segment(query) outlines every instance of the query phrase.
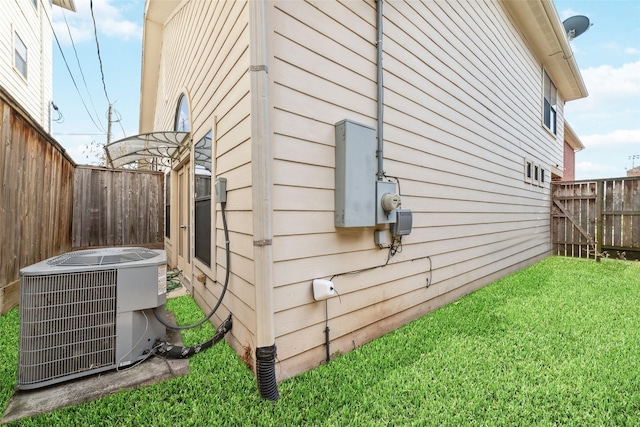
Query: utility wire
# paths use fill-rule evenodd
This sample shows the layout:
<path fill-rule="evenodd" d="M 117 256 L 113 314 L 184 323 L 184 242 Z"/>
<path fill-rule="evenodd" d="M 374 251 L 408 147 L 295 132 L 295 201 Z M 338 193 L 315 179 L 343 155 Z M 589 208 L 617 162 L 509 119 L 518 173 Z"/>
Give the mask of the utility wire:
<path fill-rule="evenodd" d="M 91 104 L 95 113 L 97 120 L 101 127 L 103 132 L 105 132 L 102 124 L 99 119 L 99 115 L 95 106 L 92 99 L 91 94 L 88 88 L 86 80 L 78 55 L 74 41 L 72 35 L 64 10 L 61 11 L 63 15 L 65 24 L 68 31 L 68 33 L 74 52 L 80 73 Z"/>
<path fill-rule="evenodd" d="M 97 29 L 94 12 L 93 5 L 93 0 L 90 0 L 90 7 L 91 15 L 93 23 L 94 31 L 94 36 L 96 43 L 98 60 L 99 60 L 100 69 L 102 80 L 104 92 L 109 105 L 113 105 L 112 104 L 108 95 L 106 86 L 104 73 L 102 61 L 100 52 L 100 48 L 98 38 Z"/>
<path fill-rule="evenodd" d="M 88 108 L 76 82 L 72 72 L 71 72 L 70 68 L 63 51 L 56 33 L 51 24 L 52 31 L 54 35 L 56 42 L 62 57 L 70 76 L 76 90 L 85 109 L 91 120 L 98 130 L 103 131 L 99 125 L 97 124 Z"/>
<path fill-rule="evenodd" d="M 127 136 L 126 133 L 122 124 L 122 115 L 115 109 L 113 109 L 113 113 L 117 116 L 117 120 L 113 120 L 116 122 L 120 125 L 120 127 L 122 130 L 124 138 L 128 137 Z"/>
<path fill-rule="evenodd" d="M 55 39 L 57 45 L 69 74 L 84 107 L 86 112 L 97 129 L 103 132 L 103 129 L 97 124 L 88 108 L 80 91 L 67 61 L 56 33 L 52 23 L 53 19 L 51 15 L 50 19 L 47 19 Z M 46 9 L 43 4 L 41 0 L 41 4 L 44 11 Z"/>

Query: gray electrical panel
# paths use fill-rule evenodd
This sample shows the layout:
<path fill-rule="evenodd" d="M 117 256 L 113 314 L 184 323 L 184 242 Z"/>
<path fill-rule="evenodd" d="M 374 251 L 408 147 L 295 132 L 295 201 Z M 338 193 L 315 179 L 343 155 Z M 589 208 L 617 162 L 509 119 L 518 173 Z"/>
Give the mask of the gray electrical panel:
<path fill-rule="evenodd" d="M 335 213 L 334 222 L 336 227 L 366 227 L 375 225 L 376 207 L 376 132 L 374 128 L 348 120 L 344 120 L 335 124 Z"/>

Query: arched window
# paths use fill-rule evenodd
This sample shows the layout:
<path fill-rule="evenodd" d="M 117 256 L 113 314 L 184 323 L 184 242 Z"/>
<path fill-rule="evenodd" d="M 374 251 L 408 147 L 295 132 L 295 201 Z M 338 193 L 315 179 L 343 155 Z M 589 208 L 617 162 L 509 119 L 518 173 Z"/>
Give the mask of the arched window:
<path fill-rule="evenodd" d="M 175 117 L 174 130 L 177 131 L 190 132 L 190 126 L 189 109 L 188 102 L 186 97 L 183 93 L 179 99 Z"/>

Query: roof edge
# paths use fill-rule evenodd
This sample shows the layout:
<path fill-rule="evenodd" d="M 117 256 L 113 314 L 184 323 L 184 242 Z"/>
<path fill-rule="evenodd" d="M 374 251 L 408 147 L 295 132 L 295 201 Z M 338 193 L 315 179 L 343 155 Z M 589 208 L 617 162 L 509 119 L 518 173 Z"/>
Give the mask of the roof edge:
<path fill-rule="evenodd" d="M 575 151 L 580 151 L 586 148 L 585 147 L 573 129 L 566 120 L 564 123 L 564 139 L 571 148 Z"/>
<path fill-rule="evenodd" d="M 556 85 L 564 101 L 569 101 L 588 97 L 588 92 L 577 64 L 562 23 L 552 0 L 499 0 L 503 7 L 511 17 L 514 24 L 526 41 L 535 56 L 549 74 Z"/>

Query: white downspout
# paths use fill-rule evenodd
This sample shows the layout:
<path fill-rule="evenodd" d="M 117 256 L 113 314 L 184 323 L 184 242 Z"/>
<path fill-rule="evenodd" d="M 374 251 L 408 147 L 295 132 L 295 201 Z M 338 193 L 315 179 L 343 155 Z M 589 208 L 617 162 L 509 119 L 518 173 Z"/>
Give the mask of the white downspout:
<path fill-rule="evenodd" d="M 254 258 L 256 334 L 256 371 L 258 387 L 263 398 L 274 400 L 279 399 L 275 376 L 275 332 L 274 321 L 272 255 L 271 155 L 270 144 L 269 113 L 267 36 L 266 25 L 266 0 L 248 0 L 250 33 L 249 50 L 250 60 L 251 136 L 252 198 L 253 214 Z"/>

